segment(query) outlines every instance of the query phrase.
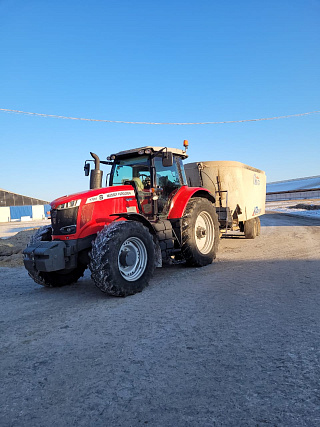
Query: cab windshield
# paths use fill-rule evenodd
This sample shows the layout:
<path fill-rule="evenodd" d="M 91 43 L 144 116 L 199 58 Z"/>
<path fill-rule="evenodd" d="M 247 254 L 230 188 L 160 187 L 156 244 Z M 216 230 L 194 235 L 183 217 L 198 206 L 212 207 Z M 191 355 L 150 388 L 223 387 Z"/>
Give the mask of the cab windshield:
<path fill-rule="evenodd" d="M 162 154 L 154 157 L 153 159 L 148 156 L 143 155 L 124 159 L 117 159 L 113 167 L 111 175 L 110 186 L 131 185 L 134 187 L 139 209 L 143 214 L 148 216 L 153 214 L 154 210 L 154 205 L 153 201 L 157 200 L 156 205 L 157 213 L 165 217 L 168 213 L 171 201 L 181 186 L 187 185 L 187 183 L 182 161 L 179 156 L 173 156 L 174 160 L 172 166 L 163 166 Z M 151 190 L 151 184 L 156 188 L 155 198 L 153 198 Z M 153 178 L 151 175 L 151 161 L 155 172 Z"/>
<path fill-rule="evenodd" d="M 150 164 L 149 157 L 145 156 L 141 156 L 128 159 L 118 160 L 114 166 L 112 180 L 112 186 L 119 185 L 124 185 L 128 181 L 134 181 L 136 184 L 139 190 L 141 190 L 147 187 L 150 188 Z"/>

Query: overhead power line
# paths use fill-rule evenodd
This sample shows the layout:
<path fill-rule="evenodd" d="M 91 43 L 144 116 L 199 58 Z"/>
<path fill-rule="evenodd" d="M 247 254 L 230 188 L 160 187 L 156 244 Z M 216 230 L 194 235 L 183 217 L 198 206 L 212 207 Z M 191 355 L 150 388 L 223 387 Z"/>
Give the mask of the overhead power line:
<path fill-rule="evenodd" d="M 239 123 L 272 120 L 288 118 L 297 117 L 320 113 L 320 111 L 316 111 L 303 113 L 280 116 L 264 118 L 249 119 L 239 120 L 219 121 L 205 122 L 149 122 L 131 121 L 117 120 L 95 119 L 72 117 L 58 115 L 38 113 L 22 111 L 9 109 L 0 109 L 0 111 L 10 113 L 29 115 L 35 116 L 55 118 L 61 119 L 74 120 L 88 121 L 95 122 L 114 123 L 123 124 L 133 124 L 156 125 L 199 125 L 218 124 Z"/>

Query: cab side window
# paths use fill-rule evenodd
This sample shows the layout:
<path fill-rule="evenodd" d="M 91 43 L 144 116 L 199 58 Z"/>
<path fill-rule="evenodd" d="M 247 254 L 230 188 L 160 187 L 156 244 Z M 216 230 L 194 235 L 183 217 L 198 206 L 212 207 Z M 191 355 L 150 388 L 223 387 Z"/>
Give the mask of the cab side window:
<path fill-rule="evenodd" d="M 162 162 L 162 158 L 160 157 L 156 157 L 155 160 L 156 174 L 157 172 L 156 181 L 156 185 L 160 187 L 165 189 L 170 188 L 174 189 L 180 187 L 180 180 L 177 165 L 175 160 L 173 164 L 171 167 L 163 167 Z"/>

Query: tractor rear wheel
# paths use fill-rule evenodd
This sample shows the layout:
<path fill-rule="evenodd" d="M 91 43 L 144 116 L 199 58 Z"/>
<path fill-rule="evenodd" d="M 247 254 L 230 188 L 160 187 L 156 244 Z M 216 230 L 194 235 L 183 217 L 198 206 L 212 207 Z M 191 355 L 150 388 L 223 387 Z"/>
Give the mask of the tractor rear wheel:
<path fill-rule="evenodd" d="M 92 249 L 90 255 L 91 260 L 89 266 L 94 283 L 101 291 L 113 296 L 121 296 L 123 297 L 141 292 L 148 284 L 154 270 L 155 264 L 155 255 L 153 238 L 148 229 L 141 223 L 134 221 L 116 221 L 105 227 L 98 234 L 95 240 L 92 244 Z"/>
<path fill-rule="evenodd" d="M 219 241 L 219 226 L 218 219 L 214 205 L 209 200 L 202 198 L 196 197 L 190 199 L 186 207 L 182 220 L 182 251 L 183 255 L 186 260 L 188 265 L 195 266 L 204 266 L 210 264 L 216 257 Z"/>
<path fill-rule="evenodd" d="M 27 270 L 29 275 L 37 284 L 48 287 L 60 287 L 74 283 L 81 277 L 82 277 L 87 266 L 83 264 L 79 264 L 76 268 L 68 270 L 62 270 L 50 272 L 45 272 L 39 271 L 34 267 L 31 271 Z M 42 227 L 37 230 L 35 234 L 31 236 L 29 244 L 33 244 L 42 241 L 52 241 L 52 227 L 47 225 Z"/>

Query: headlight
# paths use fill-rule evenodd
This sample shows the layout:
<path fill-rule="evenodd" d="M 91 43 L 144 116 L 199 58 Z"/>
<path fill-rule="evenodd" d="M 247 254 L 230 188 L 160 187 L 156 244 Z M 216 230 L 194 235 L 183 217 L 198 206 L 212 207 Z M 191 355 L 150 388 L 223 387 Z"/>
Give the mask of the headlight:
<path fill-rule="evenodd" d="M 79 206 L 81 202 L 81 199 L 77 199 L 79 200 L 73 200 L 66 203 L 61 204 L 56 207 L 58 210 L 71 208 Z"/>

